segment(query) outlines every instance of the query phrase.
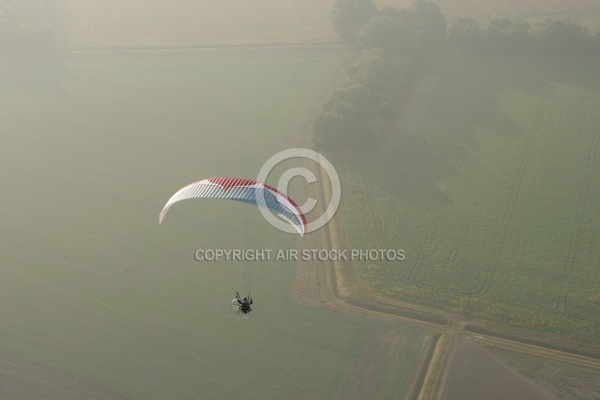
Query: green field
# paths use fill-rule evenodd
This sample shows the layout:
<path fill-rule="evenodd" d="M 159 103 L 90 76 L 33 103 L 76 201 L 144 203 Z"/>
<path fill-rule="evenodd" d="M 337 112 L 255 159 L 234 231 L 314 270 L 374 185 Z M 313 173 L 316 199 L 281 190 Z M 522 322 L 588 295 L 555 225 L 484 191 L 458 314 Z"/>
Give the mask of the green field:
<path fill-rule="evenodd" d="M 0 65 L 0 182 L 2 197 L 0 243 L 0 355 L 54 369 L 131 398 L 147 399 L 288 398 L 339 398 L 367 337 L 379 326 L 377 322 L 298 304 L 292 299 L 291 290 L 297 264 L 281 262 L 198 262 L 193 259 L 196 249 L 265 249 L 294 248 L 296 237 L 279 232 L 268 224 L 256 209 L 232 202 L 185 202 L 174 207 L 163 225 L 158 225 L 158 213 L 171 194 L 189 182 L 211 176 L 242 176 L 254 178 L 263 162 L 274 153 L 288 147 L 333 74 L 340 55 L 291 54 L 211 53 L 199 56 L 47 58 L 6 58 Z M 412 372 L 417 365 L 422 333 L 412 327 L 397 344 L 382 372 L 401 370 Z M 235 291 L 252 292 L 256 305 L 250 319 L 240 319 L 231 312 L 229 304 Z M 394 387 L 406 391 L 412 379 L 409 375 Z M 411 357 L 399 357 L 406 350 Z"/>
<path fill-rule="evenodd" d="M 600 62 L 594 59 L 545 58 L 488 56 L 447 52 L 439 55 L 425 75 L 383 153 L 351 160 L 340 156 L 336 161 L 342 177 L 344 207 L 353 247 L 403 248 L 407 259 L 401 262 L 361 263 L 362 277 L 373 287 L 386 295 L 487 319 L 600 341 L 600 209 L 597 202 L 600 197 L 600 79 L 597 73 Z"/>
<path fill-rule="evenodd" d="M 600 395 L 600 385 L 597 370 L 558 361 L 516 352 L 494 348 L 489 348 L 495 353 L 505 362 L 522 374 L 551 390 L 562 400 L 590 400 L 597 399 Z"/>

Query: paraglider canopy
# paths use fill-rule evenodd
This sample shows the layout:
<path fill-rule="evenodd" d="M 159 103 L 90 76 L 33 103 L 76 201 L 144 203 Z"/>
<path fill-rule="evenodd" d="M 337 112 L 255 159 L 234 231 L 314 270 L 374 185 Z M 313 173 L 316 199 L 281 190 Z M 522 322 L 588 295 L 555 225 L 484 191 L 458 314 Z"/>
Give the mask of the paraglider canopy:
<path fill-rule="evenodd" d="M 302 237 L 307 231 L 307 222 L 304 214 L 293 200 L 273 187 L 261 182 L 249 179 L 221 177 L 219 178 L 210 178 L 192 183 L 180 189 L 169 199 L 159 215 L 159 224 L 163 222 L 167 213 L 173 204 L 183 200 L 190 199 L 208 198 L 234 200 L 243 202 L 267 209 L 274 214 L 280 217 L 292 225 Z"/>

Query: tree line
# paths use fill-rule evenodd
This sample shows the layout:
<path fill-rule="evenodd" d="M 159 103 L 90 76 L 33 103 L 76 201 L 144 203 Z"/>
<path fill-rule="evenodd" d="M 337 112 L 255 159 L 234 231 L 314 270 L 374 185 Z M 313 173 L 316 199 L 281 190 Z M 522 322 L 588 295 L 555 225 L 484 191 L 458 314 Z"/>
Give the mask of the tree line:
<path fill-rule="evenodd" d="M 330 150 L 342 148 L 361 150 L 373 150 L 377 148 L 385 132 L 390 129 L 400 104 L 410 90 L 410 86 L 419 67 L 435 47 L 446 38 L 446 21 L 436 4 L 426 1 L 417 1 L 407 8 L 400 10 L 389 8 L 378 10 L 371 0 L 338 0 L 331 13 L 332 24 L 341 40 L 360 51 L 360 55 L 347 72 L 347 78 L 342 88 L 332 94 L 313 123 L 313 137 L 317 148 Z"/>
<path fill-rule="evenodd" d="M 547 19 L 533 26 L 527 22 L 514 21 L 508 18 L 494 18 L 486 25 L 482 25 L 471 18 L 459 18 L 451 23 L 448 30 L 448 41 L 450 45 L 472 51 L 483 52 L 562 55 L 567 56 L 600 56 L 600 32 L 593 32 L 586 26 L 570 20 L 563 20 Z"/>
<path fill-rule="evenodd" d="M 591 31 L 583 25 L 567 20 L 546 20 L 532 27 L 528 22 L 513 21 L 507 18 L 494 18 L 485 26 L 470 18 L 458 18 L 449 24 L 437 5 L 428 0 L 417 0 L 404 10 L 389 8 L 378 10 L 371 0 L 337 0 L 330 15 L 332 24 L 340 39 L 360 53 L 353 65 L 348 69 L 346 79 L 341 89 L 334 92 L 326 102 L 313 123 L 313 136 L 315 147 L 324 150 L 351 150 L 370 151 L 379 148 L 381 140 L 394 122 L 402 102 L 406 100 L 412 90 L 411 85 L 433 51 L 442 44 L 469 51 L 574 55 L 600 55 L 600 33 Z"/>

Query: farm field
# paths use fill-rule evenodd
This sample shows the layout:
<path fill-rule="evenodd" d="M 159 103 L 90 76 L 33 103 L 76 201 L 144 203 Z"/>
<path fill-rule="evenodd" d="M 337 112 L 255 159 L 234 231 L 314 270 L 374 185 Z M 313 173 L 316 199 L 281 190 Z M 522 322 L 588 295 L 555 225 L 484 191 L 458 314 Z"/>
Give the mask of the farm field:
<path fill-rule="evenodd" d="M 289 262 L 195 262 L 196 249 L 274 249 L 295 247 L 296 238 L 273 229 L 258 212 L 247 205 L 227 202 L 185 202 L 173 208 L 163 226 L 158 224 L 158 212 L 176 189 L 199 178 L 223 175 L 254 177 L 265 160 L 276 152 L 288 147 L 290 136 L 300 133 L 308 112 L 337 68 L 339 54 L 322 55 L 300 54 L 282 56 L 267 52 L 259 57 L 228 53 L 189 57 L 149 57 L 21 58 L 5 59 L 1 65 L 0 158 L 2 197 L 0 245 L 3 260 L 0 276 L 0 393 L 13 398 L 46 398 L 58 388 L 45 389 L 41 376 L 52 377 L 53 386 L 65 382 L 65 390 L 55 398 L 82 398 L 82 390 L 99 398 L 182 399 L 213 398 L 339 398 L 364 347 L 380 323 L 294 302 L 291 286 L 298 266 Z M 401 367 L 405 372 L 415 368 L 423 335 L 419 329 L 396 327 L 390 337 L 391 355 L 381 358 L 381 373 Z M 250 319 L 237 318 L 228 305 L 237 290 L 252 293 L 256 305 Z M 395 381 L 396 390 L 408 390 L 410 375 L 401 386 Z"/>
<path fill-rule="evenodd" d="M 405 250 L 406 260 L 398 262 L 363 262 L 360 266 L 362 277 L 379 292 L 392 297 L 508 324 L 549 331 L 600 342 L 598 296 L 600 240 L 598 199 L 600 195 L 599 124 L 600 104 L 598 62 L 590 59 L 528 58 L 477 55 L 448 52 L 435 61 L 436 67 L 427 74 L 383 153 L 350 160 L 339 157 L 336 162 L 342 178 L 345 213 L 353 247 L 400 248 Z"/>

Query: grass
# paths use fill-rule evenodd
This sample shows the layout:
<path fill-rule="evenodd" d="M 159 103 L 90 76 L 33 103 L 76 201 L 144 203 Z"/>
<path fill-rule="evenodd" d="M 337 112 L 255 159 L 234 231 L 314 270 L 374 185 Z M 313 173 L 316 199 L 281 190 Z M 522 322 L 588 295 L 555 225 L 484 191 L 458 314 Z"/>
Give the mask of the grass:
<path fill-rule="evenodd" d="M 599 255 L 598 211 L 594 201 L 600 194 L 599 128 L 600 84 L 596 73 L 599 61 L 592 59 L 574 59 L 485 56 L 449 52 L 442 54 L 425 78 L 384 152 L 362 157 L 359 162 L 338 157 L 337 164 L 342 176 L 344 206 L 354 247 L 404 248 L 407 260 L 401 262 L 363 263 L 361 267 L 363 278 L 376 289 L 387 295 L 484 318 L 598 341 L 600 315 L 596 301 Z"/>
<path fill-rule="evenodd" d="M 4 259 L 0 268 L 0 353 L 63 371 L 132 398 L 338 398 L 365 341 L 377 323 L 294 303 L 290 295 L 296 264 L 283 262 L 198 262 L 193 259 L 195 249 L 264 249 L 293 248 L 296 238 L 276 231 L 251 207 L 233 202 L 184 202 L 173 207 L 163 225 L 158 224 L 158 212 L 176 189 L 196 179 L 224 175 L 254 177 L 267 157 L 286 147 L 290 136 L 298 132 L 308 111 L 337 65 L 337 55 L 288 54 L 284 56 L 216 54 L 194 57 L 35 58 L 3 60 L 0 84 L 0 159 L 2 195 L 0 247 Z M 257 304 L 250 319 L 234 317 L 228 305 L 235 291 L 252 292 Z M 405 345 L 417 348 L 420 338 L 417 334 Z"/>
<path fill-rule="evenodd" d="M 600 394 L 600 386 L 597 379 L 597 371 L 592 369 L 573 365 L 571 364 L 515 352 L 494 348 L 489 348 L 503 360 L 518 371 L 536 382 L 550 389 L 560 399 L 579 400 L 596 399 Z"/>

